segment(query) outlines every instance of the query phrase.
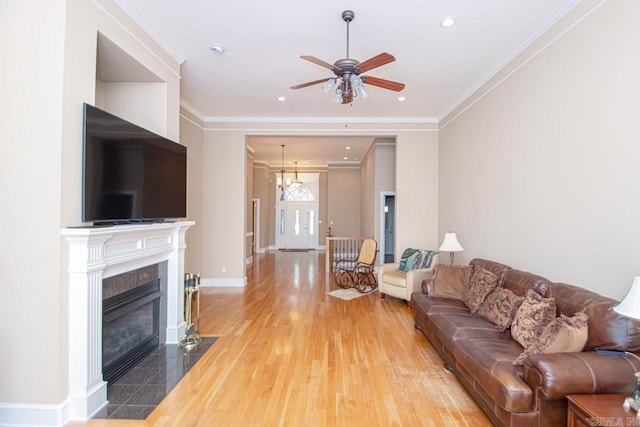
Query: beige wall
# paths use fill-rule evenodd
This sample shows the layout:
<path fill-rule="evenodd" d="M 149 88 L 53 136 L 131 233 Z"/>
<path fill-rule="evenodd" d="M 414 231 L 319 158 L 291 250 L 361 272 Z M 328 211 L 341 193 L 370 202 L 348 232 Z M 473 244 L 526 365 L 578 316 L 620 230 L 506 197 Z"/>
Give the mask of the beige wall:
<path fill-rule="evenodd" d="M 455 258 L 461 263 L 476 257 L 489 258 L 540 274 L 552 280 L 573 283 L 616 298 L 624 296 L 635 275 L 640 274 L 640 230 L 637 217 L 640 210 L 640 82 L 639 27 L 640 3 L 634 0 L 617 0 L 607 2 L 488 93 L 460 115 L 447 122 L 440 134 L 440 238 L 446 230 L 455 230 L 465 251 Z"/>
<path fill-rule="evenodd" d="M 333 236 L 357 236 L 361 233 L 360 222 L 361 184 L 360 177 L 360 168 L 356 167 L 346 168 L 329 166 L 328 175 L 328 197 L 327 201 L 328 211 L 328 220 L 327 227 L 331 227 Z"/>
<path fill-rule="evenodd" d="M 187 218 L 195 223 L 188 231 L 186 235 L 185 268 L 185 273 L 202 273 L 202 255 L 203 235 L 202 231 L 203 213 L 203 152 L 204 132 L 197 120 L 188 112 L 182 109 L 180 120 L 180 143 L 187 146 Z"/>
<path fill-rule="evenodd" d="M 361 163 L 361 183 L 362 187 L 361 196 L 361 231 L 360 236 L 373 237 L 381 244 L 380 227 L 381 216 L 380 213 L 380 193 L 384 191 L 394 191 L 395 187 L 395 140 L 386 138 L 377 138 L 373 142 L 367 153 Z"/>
<path fill-rule="evenodd" d="M 67 303 L 61 294 L 60 272 L 62 268 L 60 231 L 62 116 L 63 93 L 65 17 L 64 1 L 40 1 L 35 8 L 33 2 L 13 1 L 0 5 L 0 52 L 4 59 L 0 71 L 0 116 L 2 120 L 0 127 L 3 154 L 0 159 L 0 191 L 4 200 L 0 215 L 3 226 L 3 240 L 0 250 L 0 339 L 3 344 L 0 353 L 0 402 L 60 402 L 64 392 L 63 377 L 68 370 L 64 365 L 66 336 L 63 330 L 67 326 L 62 312 L 67 310 Z M 24 16 L 30 16 L 33 24 L 27 25 Z"/>
<path fill-rule="evenodd" d="M 251 150 L 247 149 L 245 170 L 246 202 L 245 229 L 245 234 L 250 234 L 254 232 L 253 225 L 253 204 L 254 192 L 253 188 L 254 184 L 253 154 Z M 250 259 L 252 256 L 253 235 L 245 237 L 245 259 Z"/>
<path fill-rule="evenodd" d="M 262 163 L 253 162 L 253 198 L 260 199 L 260 205 L 259 244 L 258 251 L 261 252 L 268 250 L 271 223 L 269 222 L 270 216 L 270 210 L 273 211 L 273 193 L 269 193 L 269 181 L 272 176 L 269 171 L 268 166 Z"/>
<path fill-rule="evenodd" d="M 381 231 L 381 221 L 385 220 L 381 213 L 381 209 L 380 192 L 395 191 L 395 141 L 387 139 L 377 139 L 375 143 L 375 149 L 376 153 L 375 160 L 375 188 L 373 202 L 372 214 L 374 227 L 373 234 L 380 246 L 382 240 Z M 379 262 L 384 261 L 379 258 Z"/>
<path fill-rule="evenodd" d="M 245 162 L 246 158 L 245 137 L 244 133 L 231 131 L 217 132 L 210 132 L 205 129 L 205 137 L 203 153 L 203 237 L 203 277 L 220 279 L 235 283 L 245 280 L 245 245 L 246 185 Z"/>
<path fill-rule="evenodd" d="M 371 144 L 361 163 L 360 174 L 360 180 L 361 188 L 359 201 L 360 205 L 360 232 L 356 235 L 367 237 L 374 237 L 374 214 L 375 204 L 374 200 L 375 194 L 375 174 L 376 152 L 375 145 Z"/>
<path fill-rule="evenodd" d="M 96 94 L 96 48 L 98 30 L 106 35 L 154 73 L 166 80 L 164 136 L 178 139 L 179 65 L 164 53 L 109 0 L 92 2 L 77 0 L 5 0 L 0 7 L 0 51 L 6 60 L 1 68 L 0 91 L 3 100 L 0 104 L 2 121 L 0 132 L 4 144 L 1 169 L 0 191 L 11 201 L 12 209 L 2 209 L 2 223 L 7 225 L 0 248 L 0 280 L 3 284 L 0 296 L 1 341 L 20 345 L 4 345 L 0 355 L 0 402 L 60 404 L 66 400 L 68 392 L 68 312 L 74 307 L 68 307 L 67 243 L 60 237 L 60 228 L 81 225 L 82 102 L 93 104 Z M 113 17 L 121 17 L 125 25 L 114 21 Z"/>
<path fill-rule="evenodd" d="M 405 248 L 437 248 L 438 242 L 438 136 L 438 132 L 426 132 L 421 134 L 399 134 L 396 143 L 396 194 L 395 198 L 396 220 L 395 236 L 396 240 L 395 254 L 401 254 Z"/>

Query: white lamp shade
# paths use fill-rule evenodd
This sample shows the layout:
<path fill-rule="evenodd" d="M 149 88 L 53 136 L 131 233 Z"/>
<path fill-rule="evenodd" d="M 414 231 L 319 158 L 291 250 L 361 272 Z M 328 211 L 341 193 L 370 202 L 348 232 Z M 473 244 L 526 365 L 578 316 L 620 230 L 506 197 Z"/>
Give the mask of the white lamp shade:
<path fill-rule="evenodd" d="M 636 276 L 627 295 L 618 305 L 613 308 L 614 311 L 622 315 L 636 320 L 640 320 L 640 276 Z"/>
<path fill-rule="evenodd" d="M 455 252 L 464 250 L 460 244 L 457 239 L 456 233 L 452 232 L 447 232 L 449 233 L 445 233 L 444 239 L 439 249 L 441 251 Z"/>

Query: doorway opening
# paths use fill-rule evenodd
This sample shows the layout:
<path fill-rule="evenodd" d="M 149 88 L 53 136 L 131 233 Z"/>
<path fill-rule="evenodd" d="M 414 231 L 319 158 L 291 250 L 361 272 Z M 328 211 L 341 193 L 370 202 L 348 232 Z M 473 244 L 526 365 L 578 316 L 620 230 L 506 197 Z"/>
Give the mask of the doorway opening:
<path fill-rule="evenodd" d="M 384 263 L 391 263 L 395 262 L 395 192 L 381 192 L 381 201 L 380 205 L 381 209 L 381 213 L 380 218 L 382 218 L 381 224 L 382 228 L 381 233 L 381 252 Z"/>

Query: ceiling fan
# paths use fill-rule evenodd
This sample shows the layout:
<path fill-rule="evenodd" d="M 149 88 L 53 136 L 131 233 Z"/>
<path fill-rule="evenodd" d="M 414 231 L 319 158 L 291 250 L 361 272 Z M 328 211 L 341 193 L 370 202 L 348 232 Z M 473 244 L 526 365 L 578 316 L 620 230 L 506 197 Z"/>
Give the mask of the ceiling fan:
<path fill-rule="evenodd" d="M 317 80 L 293 86 L 290 89 L 299 89 L 317 84 L 324 83 L 323 88 L 327 94 L 336 86 L 335 101 L 344 104 L 352 103 L 355 96 L 359 96 L 363 99 L 367 97 L 367 93 L 362 84 L 367 84 L 399 92 L 404 89 L 405 85 L 397 82 L 360 74 L 395 61 L 395 57 L 388 53 L 382 53 L 363 62 L 349 58 L 349 23 L 354 19 L 355 13 L 349 9 L 342 12 L 342 18 L 347 24 L 347 29 L 346 58 L 337 60 L 333 65 L 312 56 L 304 55 L 300 58 L 321 66 L 330 70 L 337 76 L 334 78 Z"/>

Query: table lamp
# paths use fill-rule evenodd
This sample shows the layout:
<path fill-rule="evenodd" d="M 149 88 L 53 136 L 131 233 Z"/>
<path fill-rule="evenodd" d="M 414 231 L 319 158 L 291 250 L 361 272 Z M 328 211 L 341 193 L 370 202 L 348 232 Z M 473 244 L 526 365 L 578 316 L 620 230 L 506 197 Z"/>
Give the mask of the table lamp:
<path fill-rule="evenodd" d="M 626 297 L 616 306 L 612 309 L 617 313 L 634 320 L 640 320 L 640 276 L 636 276 Z M 632 396 L 625 399 L 624 404 L 625 408 L 632 408 L 638 412 L 640 409 L 640 372 L 635 372 L 636 384 L 634 392 Z M 635 353 L 625 351 L 625 354 L 631 355 L 637 359 L 640 359 Z"/>
<path fill-rule="evenodd" d="M 456 235 L 457 234 L 452 232 L 445 233 L 444 239 L 439 249 L 441 251 L 450 251 L 450 261 L 452 266 L 454 263 L 454 253 L 458 251 L 462 251 L 464 250 L 458 241 Z"/>

